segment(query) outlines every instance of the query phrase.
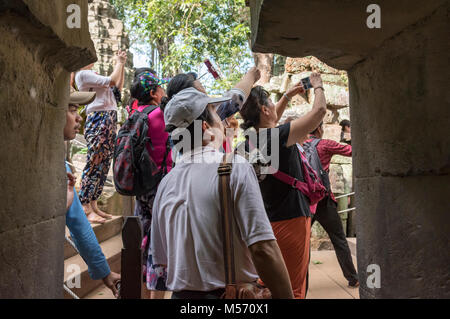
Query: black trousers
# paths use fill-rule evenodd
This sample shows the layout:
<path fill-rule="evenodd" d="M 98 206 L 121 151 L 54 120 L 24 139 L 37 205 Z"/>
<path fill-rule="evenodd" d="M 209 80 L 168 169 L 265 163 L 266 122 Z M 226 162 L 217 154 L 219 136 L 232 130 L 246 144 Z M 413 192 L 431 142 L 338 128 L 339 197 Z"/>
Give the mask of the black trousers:
<path fill-rule="evenodd" d="M 354 284 L 358 280 L 358 276 L 352 260 L 351 253 L 343 228 L 341 220 L 337 211 L 337 204 L 332 200 L 330 196 L 327 196 L 318 203 L 316 212 L 312 220 L 311 227 L 315 221 L 318 221 L 327 233 L 332 243 L 340 266 L 344 276 L 350 284 Z"/>

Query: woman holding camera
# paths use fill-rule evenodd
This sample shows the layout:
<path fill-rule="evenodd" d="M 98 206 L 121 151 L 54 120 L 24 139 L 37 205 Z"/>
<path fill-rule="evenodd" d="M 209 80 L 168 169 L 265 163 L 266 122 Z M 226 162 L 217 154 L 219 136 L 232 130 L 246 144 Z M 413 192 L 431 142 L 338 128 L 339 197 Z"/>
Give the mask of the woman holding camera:
<path fill-rule="evenodd" d="M 243 129 L 255 128 L 257 135 L 257 145 L 252 145 L 248 139 L 245 147 L 249 150 L 255 147 L 259 149 L 266 149 L 268 154 L 279 157 L 279 165 L 278 170 L 304 183 L 300 156 L 296 143 L 301 140 L 305 140 L 309 132 L 313 131 L 322 120 L 326 112 L 326 103 L 320 74 L 313 73 L 310 78 L 315 94 L 315 99 L 312 110 L 304 116 L 291 122 L 277 126 L 280 119 L 289 101 L 296 95 L 305 91 L 301 83 L 288 90 L 276 105 L 271 100 L 268 92 L 260 86 L 253 88 L 247 101 L 240 112 L 244 120 Z M 306 281 L 309 259 L 309 251 L 311 216 L 308 198 L 296 188 L 283 182 L 271 175 L 267 175 L 265 179 L 260 182 L 260 186 L 268 216 L 288 270 L 295 298 L 300 299 L 306 298 Z M 274 149 L 270 143 L 274 140 L 278 140 L 279 149 Z"/>

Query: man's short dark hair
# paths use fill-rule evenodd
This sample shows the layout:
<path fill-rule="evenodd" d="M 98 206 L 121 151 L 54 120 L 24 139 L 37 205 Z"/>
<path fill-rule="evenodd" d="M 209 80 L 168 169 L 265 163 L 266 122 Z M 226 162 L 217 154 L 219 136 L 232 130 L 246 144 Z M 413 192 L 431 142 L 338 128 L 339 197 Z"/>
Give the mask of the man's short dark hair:
<path fill-rule="evenodd" d="M 350 127 L 350 121 L 346 119 L 342 120 L 339 124 L 341 127 L 343 131 L 344 127 Z"/>

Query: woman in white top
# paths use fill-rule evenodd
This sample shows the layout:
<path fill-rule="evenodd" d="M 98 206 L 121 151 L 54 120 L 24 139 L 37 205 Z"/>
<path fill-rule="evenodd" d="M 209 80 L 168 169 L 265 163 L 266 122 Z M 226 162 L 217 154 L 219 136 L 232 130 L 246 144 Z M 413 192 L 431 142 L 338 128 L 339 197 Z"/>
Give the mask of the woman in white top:
<path fill-rule="evenodd" d="M 87 117 L 85 127 L 85 137 L 88 148 L 86 165 L 83 171 L 81 188 L 79 195 L 82 204 L 90 222 L 105 223 L 105 218 L 110 219 L 112 216 L 100 210 L 97 205 L 97 201 L 101 194 L 107 177 L 114 151 L 114 147 L 116 135 L 117 111 L 117 104 L 112 90 L 113 86 L 122 89 L 124 80 L 124 69 L 127 58 L 127 52 L 119 50 L 115 58 L 116 63 L 112 74 L 108 77 L 99 75 L 92 70 L 94 64 L 90 64 L 76 73 L 75 78 L 76 85 L 80 91 L 89 91 L 96 92 L 96 100 L 87 106 L 86 111 Z"/>

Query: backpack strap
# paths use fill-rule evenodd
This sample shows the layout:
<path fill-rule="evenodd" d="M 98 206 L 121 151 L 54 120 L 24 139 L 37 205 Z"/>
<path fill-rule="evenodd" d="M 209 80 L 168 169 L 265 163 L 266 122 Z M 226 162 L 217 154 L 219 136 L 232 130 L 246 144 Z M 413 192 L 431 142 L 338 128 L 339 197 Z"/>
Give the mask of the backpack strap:
<path fill-rule="evenodd" d="M 150 105 L 143 109 L 141 113 L 143 113 L 147 114 L 147 116 L 156 109 L 159 107 L 155 105 Z"/>
<path fill-rule="evenodd" d="M 167 160 L 168 154 L 169 154 L 171 149 L 170 144 L 170 135 L 169 135 L 166 142 L 166 148 L 162 164 L 163 170 L 163 174 L 166 175 L 168 173 L 167 168 Z"/>
<path fill-rule="evenodd" d="M 300 191 L 304 194 L 307 192 L 308 188 L 307 184 L 285 173 L 278 170 L 271 175 L 280 181 Z"/>
<path fill-rule="evenodd" d="M 319 178 L 320 178 L 328 193 L 331 193 L 331 184 L 329 178 L 329 173 L 324 170 L 318 153 L 317 148 L 318 145 L 322 139 L 318 138 L 313 138 L 309 143 L 311 148 L 313 148 L 313 152 L 315 153 L 317 161 L 318 168 L 321 172 L 315 172 L 319 174 Z"/>
<path fill-rule="evenodd" d="M 270 174 L 275 178 L 284 183 L 292 187 L 297 189 L 303 193 L 307 190 L 307 184 L 293 177 L 270 166 L 269 169 L 269 174 Z M 249 150 L 255 149 L 256 148 L 250 140 L 248 140 Z"/>
<path fill-rule="evenodd" d="M 233 237 L 234 202 L 233 202 L 230 185 L 230 177 L 232 170 L 232 166 L 231 157 L 234 153 L 224 154 L 222 163 L 218 166 L 219 182 L 219 193 L 222 223 L 223 245 L 225 280 L 226 285 L 231 285 L 236 283 Z"/>
<path fill-rule="evenodd" d="M 311 145 L 312 147 L 317 148 L 317 146 L 321 140 L 322 139 L 316 138 L 312 140 Z"/>

